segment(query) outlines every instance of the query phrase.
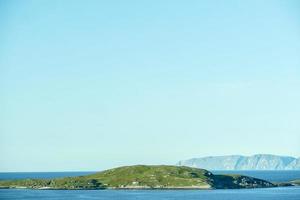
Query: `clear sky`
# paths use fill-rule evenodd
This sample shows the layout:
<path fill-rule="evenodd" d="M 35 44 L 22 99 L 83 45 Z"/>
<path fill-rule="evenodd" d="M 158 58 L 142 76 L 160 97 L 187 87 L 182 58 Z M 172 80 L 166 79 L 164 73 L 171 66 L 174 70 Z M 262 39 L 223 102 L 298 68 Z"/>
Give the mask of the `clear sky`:
<path fill-rule="evenodd" d="M 39 171 L 100 170 L 120 165 L 143 164 L 174 164 L 179 160 L 195 157 L 215 155 L 267 153 L 300 157 L 300 1 L 237 1 L 129 1 L 29 1 L 0 0 L 0 171 Z"/>

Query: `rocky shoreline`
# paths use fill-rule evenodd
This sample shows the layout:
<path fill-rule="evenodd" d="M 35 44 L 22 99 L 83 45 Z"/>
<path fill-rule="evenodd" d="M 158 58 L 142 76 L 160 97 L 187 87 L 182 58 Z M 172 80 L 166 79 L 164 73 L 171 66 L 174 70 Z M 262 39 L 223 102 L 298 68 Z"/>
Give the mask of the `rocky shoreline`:
<path fill-rule="evenodd" d="M 117 168 L 89 175 L 84 176 L 49 179 L 33 179 L 11 180 L 0 180 L 0 189 L 26 189 L 49 190 L 101 190 L 105 189 L 118 190 L 199 190 L 222 189 L 236 189 L 259 188 L 282 187 L 292 186 L 300 184 L 297 180 L 292 182 L 276 183 L 272 183 L 264 180 L 242 175 L 215 175 L 207 170 L 195 168 L 179 166 L 152 166 L 138 165 L 136 166 L 129 166 Z"/>

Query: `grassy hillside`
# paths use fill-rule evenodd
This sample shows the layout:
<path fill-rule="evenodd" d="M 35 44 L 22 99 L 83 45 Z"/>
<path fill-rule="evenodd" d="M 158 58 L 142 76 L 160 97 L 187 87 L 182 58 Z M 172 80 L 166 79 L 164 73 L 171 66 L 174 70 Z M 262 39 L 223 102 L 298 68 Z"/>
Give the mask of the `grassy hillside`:
<path fill-rule="evenodd" d="M 85 176 L 61 178 L 45 180 L 39 179 L 16 180 L 4 181 L 0 181 L 0 187 L 5 188 L 5 187 L 12 188 L 21 187 L 37 189 L 104 189 L 109 188 L 122 189 L 145 189 L 149 188 L 156 189 L 177 189 L 182 188 L 191 189 L 236 188 L 274 187 L 274 185 L 266 181 L 245 176 L 235 175 L 214 175 L 209 171 L 202 169 L 180 166 L 167 166 L 165 165 L 155 166 L 137 165 L 135 166 L 128 166 L 116 168 L 93 174 Z"/>
<path fill-rule="evenodd" d="M 94 174 L 87 176 L 87 177 L 101 181 L 105 185 L 112 187 L 150 187 L 154 187 L 158 188 L 163 187 L 198 187 L 209 188 L 211 185 L 211 180 L 210 176 L 213 175 L 208 171 L 201 169 L 191 168 L 187 167 L 167 166 L 152 166 L 138 165 L 136 166 L 131 166 L 121 167 L 104 171 L 99 173 Z"/>
<path fill-rule="evenodd" d="M 0 181 L 0 188 L 21 188 L 40 189 L 100 189 L 104 188 L 102 184 L 96 180 L 91 179 L 84 177 L 65 177 L 67 178 L 47 179 L 30 179 L 10 180 L 6 180 Z"/>

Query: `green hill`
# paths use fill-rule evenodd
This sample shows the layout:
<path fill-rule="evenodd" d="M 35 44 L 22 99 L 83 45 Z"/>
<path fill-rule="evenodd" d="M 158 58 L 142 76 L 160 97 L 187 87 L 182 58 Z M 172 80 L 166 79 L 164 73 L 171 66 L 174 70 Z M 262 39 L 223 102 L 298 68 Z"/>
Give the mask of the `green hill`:
<path fill-rule="evenodd" d="M 208 171 L 203 169 L 180 166 L 173 166 L 161 165 L 157 166 L 137 165 L 135 166 L 128 166 L 116 168 L 108 170 L 85 176 L 60 178 L 47 180 L 43 179 L 10 180 L 4 181 L 0 181 L 0 187 L 5 188 L 19 188 L 42 189 L 210 189 L 243 188 L 275 187 L 272 183 L 262 180 L 250 177 L 238 175 L 215 175 Z"/>

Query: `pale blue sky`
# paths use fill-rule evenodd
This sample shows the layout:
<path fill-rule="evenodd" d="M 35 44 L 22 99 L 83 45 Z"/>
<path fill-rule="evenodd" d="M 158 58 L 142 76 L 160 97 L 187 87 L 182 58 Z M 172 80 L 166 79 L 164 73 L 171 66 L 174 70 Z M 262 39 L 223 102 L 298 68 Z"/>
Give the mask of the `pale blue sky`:
<path fill-rule="evenodd" d="M 179 160 L 193 157 L 214 155 L 267 153 L 300 157 L 300 1 L 120 1 L 8 1 L 0 0 L 0 9 L 0 171 L 54 171 L 77 170 L 100 170 L 120 165 L 141 164 L 174 164 Z"/>

